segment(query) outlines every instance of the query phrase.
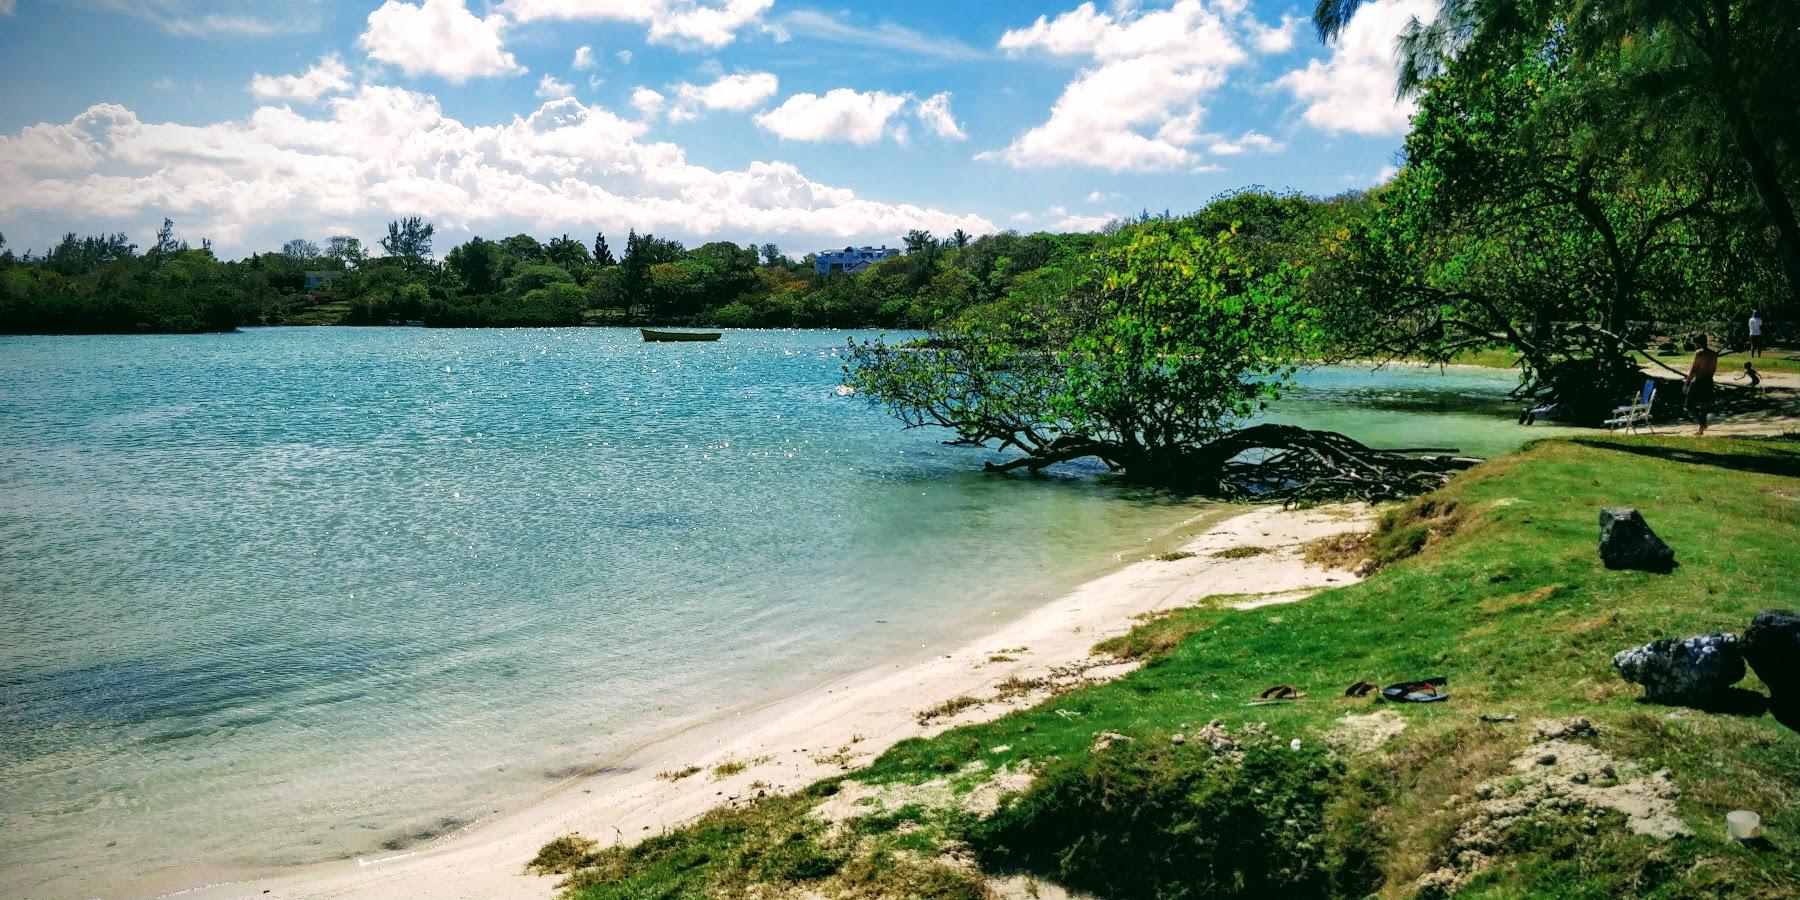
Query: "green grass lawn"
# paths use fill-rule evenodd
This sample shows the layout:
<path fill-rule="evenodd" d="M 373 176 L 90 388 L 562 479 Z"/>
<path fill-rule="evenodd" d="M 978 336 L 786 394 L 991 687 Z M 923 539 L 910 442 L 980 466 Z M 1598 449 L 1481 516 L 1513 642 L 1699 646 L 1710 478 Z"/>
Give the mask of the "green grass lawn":
<path fill-rule="evenodd" d="M 1477 350 L 1467 350 L 1457 353 L 1451 360 L 1451 364 L 1481 366 L 1499 368 L 1513 368 L 1517 365 L 1518 354 L 1509 349 L 1496 348 Z"/>
<path fill-rule="evenodd" d="M 1774 373 L 1800 374 L 1800 349 L 1790 348 L 1772 348 L 1752 360 L 1747 353 L 1739 352 L 1722 357 L 1720 366 L 1722 372 L 1741 373 L 1743 363 L 1747 360 L 1752 361 L 1760 373 Z"/>
<path fill-rule="evenodd" d="M 1759 608 L 1800 606 L 1800 444 L 1775 441 L 1600 438 L 1546 441 L 1477 467 L 1388 523 L 1383 548 L 1423 546 L 1365 581 L 1289 605 L 1238 611 L 1206 603 L 1153 622 L 1109 650 L 1160 655 L 1127 678 L 1069 693 L 995 721 L 897 745 L 851 780 L 895 784 L 947 779 L 955 792 L 973 789 L 994 769 L 1031 766 L 1040 784 L 987 820 L 955 808 L 906 807 L 834 832 L 803 813 L 839 788 L 837 780 L 708 818 L 634 848 L 579 855 L 578 897 L 730 896 L 765 887 L 816 890 L 828 896 L 981 896 L 975 866 L 1009 867 L 1116 896 L 1256 895 L 1284 883 L 1286 895 L 1409 895 L 1424 874 L 1445 864 L 1479 783 L 1506 776 L 1540 717 L 1586 716 L 1599 729 L 1592 746 L 1646 772 L 1667 768 L 1681 792 L 1675 808 L 1694 835 L 1661 841 L 1628 833 L 1619 814 L 1542 814 L 1519 822 L 1491 851 L 1494 863 L 1460 888 L 1464 896 L 1794 897 L 1800 890 L 1800 735 L 1755 708 L 1711 712 L 1647 704 L 1609 666 L 1614 651 L 1663 636 L 1743 629 Z M 1450 702 L 1393 707 L 1407 727 L 1379 748 L 1328 754 L 1321 749 L 1345 716 L 1369 713 L 1383 704 L 1340 696 L 1344 687 L 1365 678 L 1384 683 L 1448 675 Z M 1595 552 L 1600 506 L 1633 504 L 1675 549 L 1680 566 L 1668 575 L 1603 569 Z M 1234 769 L 1170 735 L 1215 720 L 1240 735 L 1267 728 Z M 1740 806 L 1761 812 L 1771 847 L 1746 848 L 1724 839 L 1723 814 Z M 1284 682 L 1306 690 L 1308 698 L 1280 706 L 1245 707 L 1260 690 Z M 1133 738 L 1126 750 L 1092 751 L 1095 735 L 1106 730 Z M 1761 691 L 1753 674 L 1739 687 Z"/>

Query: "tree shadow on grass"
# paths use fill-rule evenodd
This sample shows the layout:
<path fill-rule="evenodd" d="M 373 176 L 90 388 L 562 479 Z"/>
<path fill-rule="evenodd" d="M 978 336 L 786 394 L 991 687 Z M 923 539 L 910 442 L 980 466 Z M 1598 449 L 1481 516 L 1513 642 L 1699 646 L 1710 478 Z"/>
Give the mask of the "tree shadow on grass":
<path fill-rule="evenodd" d="M 1776 703 L 1771 704 L 1770 710 L 1776 720 L 1793 731 L 1800 732 L 1800 702 L 1791 702 L 1786 704 Z"/>
<path fill-rule="evenodd" d="M 1800 477 L 1800 453 L 1758 454 L 1745 453 L 1737 454 L 1718 452 L 1695 448 L 1617 442 L 1601 439 L 1576 437 L 1571 440 L 1576 444 L 1597 449 L 1647 456 L 1685 464 L 1707 466 L 1784 477 Z"/>
<path fill-rule="evenodd" d="M 1687 703 L 1669 703 L 1640 697 L 1638 702 L 1646 705 L 1690 708 L 1713 714 L 1738 716 L 1748 718 L 1760 718 L 1766 714 L 1772 714 L 1776 721 L 1794 731 L 1800 732 L 1800 703 L 1782 704 L 1773 702 L 1770 697 L 1756 691 L 1739 687 L 1730 687 L 1710 700 Z"/>
<path fill-rule="evenodd" d="M 1711 699 L 1705 701 L 1692 703 L 1691 707 L 1705 712 L 1751 718 L 1760 718 L 1770 711 L 1770 702 L 1768 697 L 1758 692 L 1740 687 L 1730 687 Z"/>

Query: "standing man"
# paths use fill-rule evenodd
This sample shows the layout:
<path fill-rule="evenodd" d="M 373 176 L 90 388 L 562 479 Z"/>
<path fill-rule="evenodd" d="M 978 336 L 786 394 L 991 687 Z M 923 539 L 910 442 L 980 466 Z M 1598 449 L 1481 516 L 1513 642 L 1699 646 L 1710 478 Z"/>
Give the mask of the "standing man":
<path fill-rule="evenodd" d="M 1719 355 L 1709 347 L 1708 337 L 1703 334 L 1696 339 L 1697 348 L 1685 380 L 1686 404 L 1687 411 L 1696 419 L 1699 425 L 1696 435 L 1704 435 L 1707 429 L 1709 409 L 1713 393 L 1713 378 L 1716 372 Z"/>
<path fill-rule="evenodd" d="M 1761 356 L 1761 341 L 1763 324 L 1763 319 L 1758 311 L 1753 310 L 1748 322 L 1749 348 L 1750 355 L 1752 358 Z"/>

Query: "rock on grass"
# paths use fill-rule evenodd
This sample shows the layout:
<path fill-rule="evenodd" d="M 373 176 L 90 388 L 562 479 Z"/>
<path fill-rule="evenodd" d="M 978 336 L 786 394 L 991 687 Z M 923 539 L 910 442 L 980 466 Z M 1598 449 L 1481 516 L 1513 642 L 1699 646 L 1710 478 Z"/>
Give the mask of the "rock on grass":
<path fill-rule="evenodd" d="M 1745 675 L 1745 665 L 1736 634 L 1714 633 L 1684 638 L 1663 638 L 1638 647 L 1622 650 L 1614 656 L 1613 663 L 1623 679 L 1644 686 L 1646 700 L 1677 704 L 1701 704 L 1719 697 Z"/>

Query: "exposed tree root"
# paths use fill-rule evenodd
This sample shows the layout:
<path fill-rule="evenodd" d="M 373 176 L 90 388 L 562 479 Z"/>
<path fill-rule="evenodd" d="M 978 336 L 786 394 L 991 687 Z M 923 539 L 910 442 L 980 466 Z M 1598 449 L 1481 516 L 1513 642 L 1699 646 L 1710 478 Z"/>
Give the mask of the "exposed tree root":
<path fill-rule="evenodd" d="M 1167 461 L 1152 461 L 1127 448 L 1074 435 L 1061 436 L 1007 462 L 986 464 L 987 471 L 1039 470 L 1063 462 L 1092 456 L 1141 480 L 1186 487 L 1236 499 L 1280 500 L 1289 503 L 1329 500 L 1383 501 L 1415 496 L 1438 488 L 1452 475 L 1481 461 L 1477 458 L 1457 455 L 1453 448 L 1373 449 L 1340 433 L 1275 424 L 1264 424 L 1241 429 Z"/>
<path fill-rule="evenodd" d="M 1311 430 L 1285 425 L 1264 424 L 1244 429 L 1206 446 L 1202 452 L 1218 460 L 1220 493 L 1241 498 L 1281 499 L 1287 502 L 1352 499 L 1372 502 L 1410 497 L 1437 489 L 1454 474 L 1481 461 L 1477 458 L 1456 455 L 1452 448 L 1374 449 L 1337 432 Z"/>

